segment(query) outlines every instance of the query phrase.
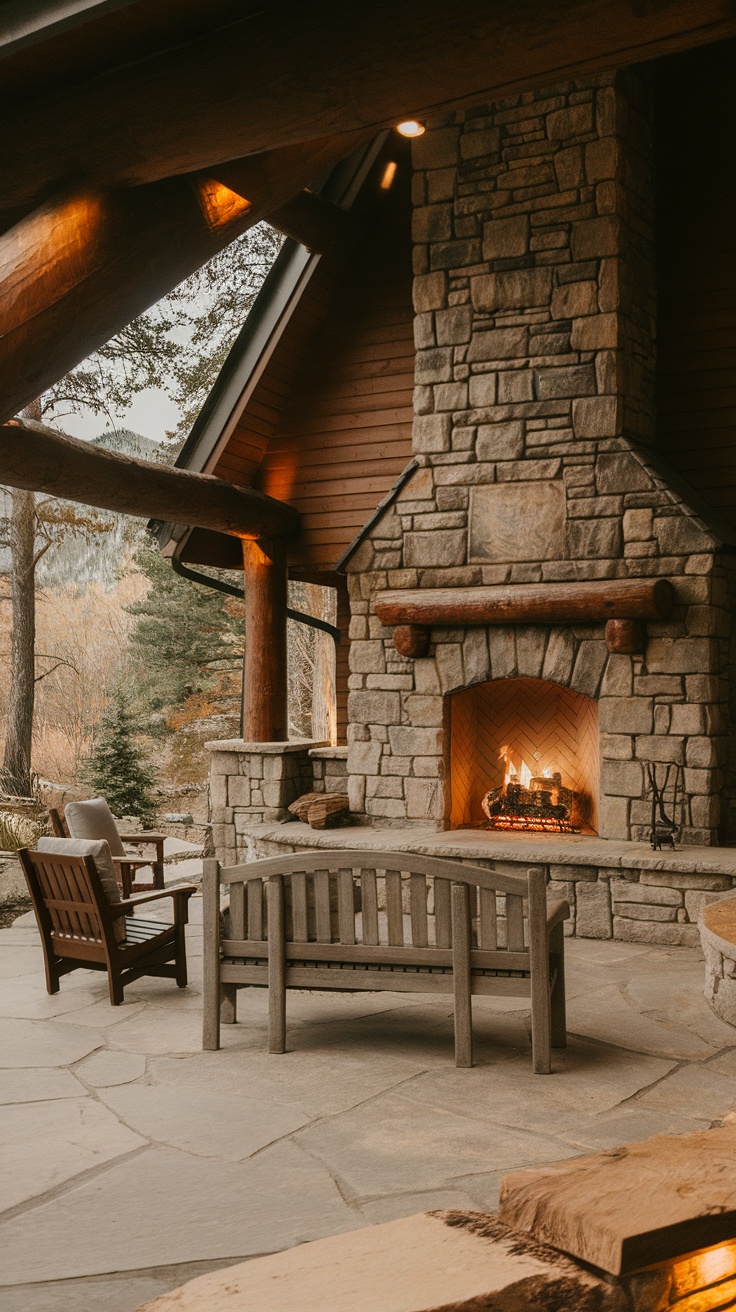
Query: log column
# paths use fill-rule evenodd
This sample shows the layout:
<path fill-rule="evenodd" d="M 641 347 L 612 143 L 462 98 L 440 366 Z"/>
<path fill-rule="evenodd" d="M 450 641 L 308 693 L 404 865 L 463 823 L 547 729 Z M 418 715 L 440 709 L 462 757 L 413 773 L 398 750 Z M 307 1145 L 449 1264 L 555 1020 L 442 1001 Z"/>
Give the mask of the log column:
<path fill-rule="evenodd" d="M 243 541 L 244 582 L 246 614 L 243 737 L 248 742 L 271 742 L 288 741 L 287 656 L 287 568 L 285 543 L 281 539 Z"/>

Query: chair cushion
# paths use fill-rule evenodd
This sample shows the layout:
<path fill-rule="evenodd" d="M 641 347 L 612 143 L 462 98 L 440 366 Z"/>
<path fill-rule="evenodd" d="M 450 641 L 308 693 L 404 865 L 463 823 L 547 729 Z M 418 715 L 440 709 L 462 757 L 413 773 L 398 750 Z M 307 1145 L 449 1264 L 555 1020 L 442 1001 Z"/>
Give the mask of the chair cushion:
<path fill-rule="evenodd" d="M 69 802 L 64 810 L 71 837 L 77 839 L 104 840 L 109 844 L 110 852 L 115 856 L 125 856 L 125 850 L 113 816 L 105 799 L 100 797 L 80 802 Z"/>
<path fill-rule="evenodd" d="M 104 893 L 109 904 L 113 906 L 121 902 L 121 895 L 108 843 L 103 840 L 95 840 L 75 838 L 63 838 L 41 837 L 36 845 L 39 852 L 77 857 L 92 856 Z M 120 943 L 126 941 L 125 917 L 119 916 L 113 923 L 115 940 Z"/>

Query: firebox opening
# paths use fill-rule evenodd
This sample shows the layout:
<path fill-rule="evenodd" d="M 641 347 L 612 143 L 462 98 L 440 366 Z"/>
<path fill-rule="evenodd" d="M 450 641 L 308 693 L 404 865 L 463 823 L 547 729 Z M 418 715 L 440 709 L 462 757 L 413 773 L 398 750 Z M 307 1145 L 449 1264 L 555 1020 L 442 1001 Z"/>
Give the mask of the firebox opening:
<path fill-rule="evenodd" d="M 597 833 L 599 776 L 598 706 L 594 699 L 539 678 L 508 678 L 475 685 L 451 695 L 449 716 L 450 826 L 558 833 Z"/>

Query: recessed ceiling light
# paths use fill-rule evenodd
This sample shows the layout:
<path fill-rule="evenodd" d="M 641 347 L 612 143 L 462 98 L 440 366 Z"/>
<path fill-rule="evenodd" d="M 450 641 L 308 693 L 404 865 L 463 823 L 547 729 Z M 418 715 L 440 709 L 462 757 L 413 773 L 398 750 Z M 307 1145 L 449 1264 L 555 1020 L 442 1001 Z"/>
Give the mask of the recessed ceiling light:
<path fill-rule="evenodd" d="M 419 137 L 425 133 L 426 129 L 425 125 L 416 120 L 411 119 L 397 123 L 396 130 L 403 136 L 409 138 Z"/>

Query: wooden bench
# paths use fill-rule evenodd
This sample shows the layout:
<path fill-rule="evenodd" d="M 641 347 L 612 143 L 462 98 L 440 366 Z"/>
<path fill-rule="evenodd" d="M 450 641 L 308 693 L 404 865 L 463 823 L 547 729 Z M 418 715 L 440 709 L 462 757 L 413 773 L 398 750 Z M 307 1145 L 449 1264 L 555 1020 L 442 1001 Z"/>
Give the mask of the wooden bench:
<path fill-rule="evenodd" d="M 223 869 L 217 860 L 205 860 L 203 891 L 204 985 L 203 1048 L 213 1050 L 220 1046 L 220 1022 L 235 1023 L 237 989 L 254 985 L 269 988 L 269 1050 L 277 1054 L 285 1051 L 286 989 L 380 990 L 454 994 L 456 1065 L 472 1066 L 471 998 L 473 994 L 524 996 L 531 998 L 533 1070 L 537 1073 L 550 1073 L 552 1048 L 566 1044 L 563 922 L 570 914 L 567 902 L 547 903 L 544 871 L 530 868 L 525 879 L 441 859 L 400 853 L 345 850 L 300 853 Z M 229 887 L 229 922 L 221 932 L 220 885 Z"/>

